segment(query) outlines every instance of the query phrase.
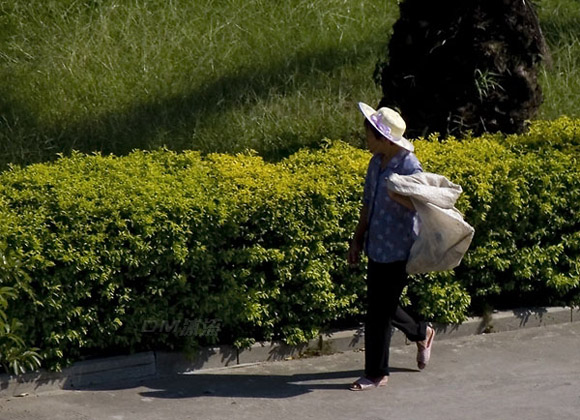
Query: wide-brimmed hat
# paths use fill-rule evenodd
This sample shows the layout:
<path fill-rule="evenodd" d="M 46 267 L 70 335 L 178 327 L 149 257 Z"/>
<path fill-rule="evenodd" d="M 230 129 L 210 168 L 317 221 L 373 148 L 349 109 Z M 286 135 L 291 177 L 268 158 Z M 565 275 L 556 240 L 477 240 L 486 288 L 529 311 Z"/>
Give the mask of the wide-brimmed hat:
<path fill-rule="evenodd" d="M 365 117 L 379 133 L 390 141 L 403 148 L 411 152 L 415 149 L 413 145 L 410 141 L 403 137 L 406 127 L 406 123 L 397 111 L 387 107 L 383 107 L 376 110 L 370 106 L 360 101 L 358 104 L 360 110 Z"/>

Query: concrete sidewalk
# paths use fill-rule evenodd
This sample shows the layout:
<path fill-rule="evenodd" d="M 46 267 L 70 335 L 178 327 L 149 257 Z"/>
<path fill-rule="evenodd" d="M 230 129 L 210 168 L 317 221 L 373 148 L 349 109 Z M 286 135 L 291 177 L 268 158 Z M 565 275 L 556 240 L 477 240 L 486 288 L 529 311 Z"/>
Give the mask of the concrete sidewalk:
<path fill-rule="evenodd" d="M 26 394 L 39 394 L 61 390 L 75 390 L 98 386 L 109 386 L 120 381 L 136 383 L 140 380 L 148 380 L 177 373 L 192 372 L 223 367 L 233 367 L 250 363 L 281 361 L 306 355 L 317 355 L 360 350 L 364 345 L 364 332 L 362 328 L 351 330 L 346 330 L 324 333 L 306 343 L 294 346 L 290 346 L 280 342 L 265 342 L 257 343 L 249 348 L 239 350 L 227 345 L 207 347 L 203 347 L 190 354 L 182 352 L 153 351 L 80 361 L 60 372 L 40 371 L 14 376 L 4 374 L 0 375 L 0 399 Z M 580 309 L 565 307 L 549 307 L 547 308 L 523 308 L 506 311 L 494 312 L 483 318 L 470 318 L 459 325 L 436 324 L 438 341 L 491 332 L 507 331 L 580 321 Z M 404 334 L 395 329 L 391 343 L 393 347 L 402 345 L 406 342 Z"/>
<path fill-rule="evenodd" d="M 347 391 L 347 385 L 362 374 L 364 352 L 350 351 L 326 356 L 264 363 L 145 379 L 140 384 L 108 386 L 74 391 L 60 390 L 44 394 L 0 399 L 0 420 L 80 419 L 109 420 L 190 419 L 203 420 L 226 419 L 347 419 L 368 420 L 391 419 L 518 419 L 580 419 L 580 322 L 576 322 L 435 341 L 431 364 L 421 373 L 415 367 L 415 346 L 396 345 L 391 351 L 392 373 L 388 387 L 364 392 Z"/>

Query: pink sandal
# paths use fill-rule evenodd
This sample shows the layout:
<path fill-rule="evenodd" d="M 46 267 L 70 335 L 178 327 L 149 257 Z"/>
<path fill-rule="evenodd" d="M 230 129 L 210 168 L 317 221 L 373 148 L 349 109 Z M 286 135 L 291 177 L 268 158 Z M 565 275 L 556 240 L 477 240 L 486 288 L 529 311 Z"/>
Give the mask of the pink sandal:
<path fill-rule="evenodd" d="M 386 386 L 388 381 L 388 376 L 384 376 L 376 381 L 373 381 L 366 377 L 361 377 L 351 385 L 349 389 L 352 391 L 362 391 L 370 389 L 379 387 Z"/>
<path fill-rule="evenodd" d="M 418 369 L 423 370 L 426 366 L 430 359 L 430 355 L 434 338 L 435 336 L 435 331 L 432 327 L 428 327 L 427 336 L 425 340 L 421 342 L 417 342 L 418 350 L 417 357 Z M 430 330 L 431 334 L 428 334 Z"/>

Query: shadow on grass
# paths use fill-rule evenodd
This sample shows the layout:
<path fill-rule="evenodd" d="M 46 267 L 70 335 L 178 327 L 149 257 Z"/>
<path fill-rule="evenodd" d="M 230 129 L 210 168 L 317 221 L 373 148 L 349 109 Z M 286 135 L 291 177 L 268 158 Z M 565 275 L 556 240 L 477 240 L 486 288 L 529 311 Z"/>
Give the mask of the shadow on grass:
<path fill-rule="evenodd" d="M 289 83 L 289 74 L 298 75 L 303 81 L 314 83 L 323 74 L 329 75 L 335 70 L 365 58 L 383 44 L 382 40 L 372 39 L 348 46 L 335 47 L 299 54 L 274 63 L 256 63 L 255 67 L 238 69 L 235 73 L 227 75 L 190 92 L 145 103 L 137 103 L 120 112 L 105 113 L 69 126 L 49 127 L 39 124 L 34 115 L 27 111 L 25 105 L 11 100 L 10 87 L 0 87 L 0 137 L 12 144 L 2 151 L 5 157 L 0 164 L 4 167 L 7 160 L 23 164 L 54 159 L 57 153 L 69 154 L 72 149 L 87 153 L 95 151 L 123 155 L 135 149 L 149 149 L 165 146 L 173 150 L 196 149 L 206 152 L 224 152 L 231 145 L 219 146 L 192 143 L 197 127 L 209 118 L 219 119 L 219 114 L 254 104 L 270 95 L 273 90 L 281 96 L 290 94 L 300 88 L 299 84 Z M 232 146 L 236 146 L 235 136 L 224 132 L 224 137 L 231 137 Z M 172 144 L 165 144 L 167 138 L 172 138 Z M 306 143 L 314 139 L 304 139 Z"/>

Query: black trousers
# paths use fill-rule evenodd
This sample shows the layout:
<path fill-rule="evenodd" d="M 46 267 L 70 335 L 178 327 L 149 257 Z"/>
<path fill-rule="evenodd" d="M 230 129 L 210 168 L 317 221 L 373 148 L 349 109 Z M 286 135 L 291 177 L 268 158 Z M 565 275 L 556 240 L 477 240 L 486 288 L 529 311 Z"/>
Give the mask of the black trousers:
<path fill-rule="evenodd" d="M 369 260 L 367 279 L 367 314 L 365 324 L 365 376 L 374 378 L 389 375 L 389 350 L 393 326 L 402 331 L 410 341 L 423 341 L 426 337 L 426 322 L 417 322 L 400 307 L 399 301 L 404 288 L 408 283 L 408 276 L 405 269 L 407 261 L 399 261 L 391 263 L 379 263 Z"/>

